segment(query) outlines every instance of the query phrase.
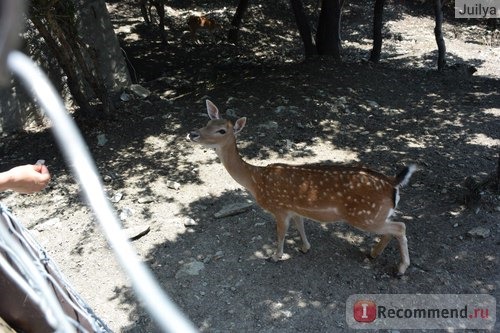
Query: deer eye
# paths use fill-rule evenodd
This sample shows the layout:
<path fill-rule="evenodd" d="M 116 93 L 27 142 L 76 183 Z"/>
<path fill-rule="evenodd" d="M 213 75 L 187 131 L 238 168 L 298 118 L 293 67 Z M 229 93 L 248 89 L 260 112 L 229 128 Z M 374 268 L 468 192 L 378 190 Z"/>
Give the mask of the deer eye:
<path fill-rule="evenodd" d="M 223 135 L 226 134 L 226 130 L 222 129 L 221 129 L 216 132 Z"/>

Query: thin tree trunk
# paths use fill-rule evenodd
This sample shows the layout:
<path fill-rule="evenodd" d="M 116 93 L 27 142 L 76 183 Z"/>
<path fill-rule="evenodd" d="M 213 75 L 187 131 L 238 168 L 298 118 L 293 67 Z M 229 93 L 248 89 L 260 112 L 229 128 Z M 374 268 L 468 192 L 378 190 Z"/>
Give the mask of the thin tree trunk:
<path fill-rule="evenodd" d="M 370 57 L 370 61 L 377 63 L 380 59 L 382 44 L 382 38 L 383 16 L 383 8 L 386 0 L 376 0 L 374 7 L 373 30 L 373 46 Z"/>
<path fill-rule="evenodd" d="M 290 0 L 290 3 L 295 16 L 296 21 L 299 32 L 304 45 L 305 57 L 306 59 L 312 57 L 316 52 L 315 48 L 314 48 L 312 36 L 310 26 L 304 11 L 302 0 Z"/>
<path fill-rule="evenodd" d="M 442 31 L 442 24 L 443 18 L 442 5 L 441 0 L 435 0 L 434 4 L 435 24 L 436 22 L 434 31 L 437 44 L 438 48 L 438 70 L 444 69 L 445 63 L 445 58 L 446 48 L 444 39 Z"/>
<path fill-rule="evenodd" d="M 322 0 L 321 8 L 316 37 L 316 46 L 319 55 L 330 55 L 337 59 L 340 59 L 341 47 L 341 38 L 340 34 L 341 28 L 341 11 L 344 1 L 345 0 Z"/>
<path fill-rule="evenodd" d="M 233 43 L 236 43 L 238 40 L 239 29 L 240 29 L 243 16 L 246 11 L 248 7 L 249 0 L 240 0 L 234 16 L 231 22 L 231 27 L 228 33 L 228 40 Z"/>
<path fill-rule="evenodd" d="M 167 44 L 167 39 L 165 27 L 165 14 L 164 1 L 162 0 L 157 0 L 159 1 L 154 1 L 153 4 L 155 7 L 159 18 L 160 38 L 164 44 Z"/>
<path fill-rule="evenodd" d="M 147 0 L 140 0 L 140 3 L 141 13 L 144 19 L 145 23 L 149 26 L 151 23 L 150 16 L 148 13 Z"/>

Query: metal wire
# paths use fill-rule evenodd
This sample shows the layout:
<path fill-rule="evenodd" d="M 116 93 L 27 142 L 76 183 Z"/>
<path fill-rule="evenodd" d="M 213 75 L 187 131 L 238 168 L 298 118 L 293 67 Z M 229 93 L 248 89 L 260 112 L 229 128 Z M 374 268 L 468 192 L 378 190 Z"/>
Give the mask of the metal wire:
<path fill-rule="evenodd" d="M 166 295 L 153 277 L 151 273 L 141 262 L 122 231 L 114 211 L 104 193 L 104 189 L 96 168 L 90 156 L 88 149 L 72 119 L 68 114 L 60 97 L 43 72 L 34 64 L 30 58 L 18 51 L 12 51 L 7 57 L 7 67 L 21 80 L 33 97 L 51 120 L 54 134 L 66 159 L 84 192 L 85 196 L 118 260 L 130 279 L 139 299 L 150 313 L 163 331 L 189 333 L 198 331 L 195 327 Z"/>

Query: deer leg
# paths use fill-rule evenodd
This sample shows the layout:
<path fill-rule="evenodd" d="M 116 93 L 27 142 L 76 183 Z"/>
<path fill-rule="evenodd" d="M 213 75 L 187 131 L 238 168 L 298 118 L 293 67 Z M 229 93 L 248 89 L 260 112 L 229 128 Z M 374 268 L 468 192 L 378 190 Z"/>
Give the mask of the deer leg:
<path fill-rule="evenodd" d="M 383 244 L 379 246 L 380 242 L 385 241 L 387 235 L 392 235 L 398 240 L 401 259 L 400 263 L 398 267 L 398 275 L 401 276 L 403 275 L 410 264 L 409 254 L 408 250 L 406 234 L 406 227 L 404 223 L 398 222 L 387 221 L 381 229 L 376 232 L 383 235 L 381 241 L 375 246 L 377 249 L 382 247 Z"/>
<path fill-rule="evenodd" d="M 299 216 L 294 216 L 293 221 L 294 219 L 295 226 L 298 231 L 301 238 L 303 245 L 302 243 L 301 252 L 303 253 L 307 253 L 311 247 L 311 246 L 306 236 L 304 225 L 304 221 L 303 217 Z"/>
<path fill-rule="evenodd" d="M 388 234 L 384 234 L 386 235 L 382 235 L 380 241 L 379 239 L 378 243 L 373 246 L 371 252 L 370 256 L 373 258 L 377 258 L 383 251 L 386 247 L 392 238 L 392 235 Z"/>
<path fill-rule="evenodd" d="M 276 214 L 275 217 L 276 221 L 277 233 L 277 247 L 276 251 L 270 259 L 270 261 L 274 262 L 278 262 L 281 258 L 283 254 L 284 248 L 284 243 L 287 231 L 289 226 L 290 216 L 283 214 Z"/>

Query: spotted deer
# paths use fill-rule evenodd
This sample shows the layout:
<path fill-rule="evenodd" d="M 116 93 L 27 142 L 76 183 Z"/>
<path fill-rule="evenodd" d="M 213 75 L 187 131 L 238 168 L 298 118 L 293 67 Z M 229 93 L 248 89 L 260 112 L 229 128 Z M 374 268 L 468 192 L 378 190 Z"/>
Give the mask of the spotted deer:
<path fill-rule="evenodd" d="M 221 28 L 220 24 L 214 19 L 206 17 L 207 16 L 189 16 L 187 20 L 187 25 L 188 25 L 191 36 L 192 39 L 196 39 L 196 35 L 197 31 L 201 29 L 205 29 L 209 31 L 209 32 L 213 32 L 214 30 L 219 29 Z"/>
<path fill-rule="evenodd" d="M 302 252 L 306 253 L 312 247 L 307 239 L 304 227 L 304 217 L 322 223 L 343 221 L 359 229 L 381 235 L 379 242 L 372 249 L 370 255 L 374 258 L 381 254 L 393 236 L 398 240 L 401 259 L 398 269 L 398 275 L 403 275 L 410 263 L 407 243 L 405 223 L 390 221 L 399 200 L 399 189 L 409 182 L 410 177 L 416 169 L 415 165 L 408 166 L 393 178 L 367 168 L 320 164 L 291 165 L 285 164 L 272 164 L 265 166 L 255 166 L 244 161 L 239 154 L 236 143 L 236 137 L 246 125 L 246 117 L 240 118 L 233 123 L 228 120 L 221 119 L 218 109 L 211 101 L 207 100 L 206 105 L 210 120 L 206 126 L 188 134 L 188 140 L 213 148 L 231 177 L 250 192 L 261 207 L 272 214 L 276 220 L 277 234 L 277 248 L 270 261 L 279 261 L 283 254 L 285 237 L 290 221 L 294 222 L 302 240 Z"/>

